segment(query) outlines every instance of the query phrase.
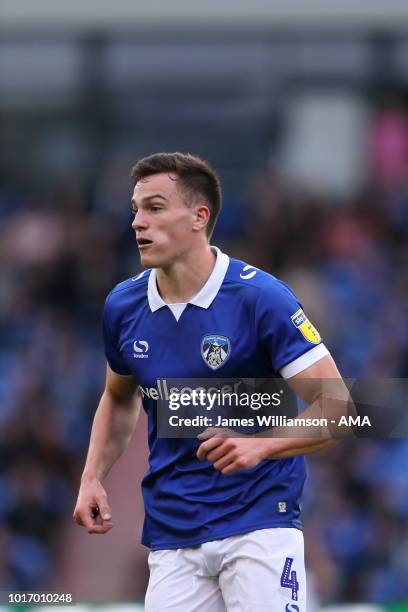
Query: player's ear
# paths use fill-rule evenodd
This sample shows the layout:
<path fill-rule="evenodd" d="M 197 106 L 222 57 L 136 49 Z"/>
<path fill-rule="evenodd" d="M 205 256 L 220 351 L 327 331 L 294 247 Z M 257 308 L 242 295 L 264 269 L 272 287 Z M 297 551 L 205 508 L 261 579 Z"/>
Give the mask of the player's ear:
<path fill-rule="evenodd" d="M 209 207 L 204 204 L 199 204 L 195 205 L 194 209 L 194 213 L 193 228 L 194 230 L 198 231 L 205 227 L 208 223 L 210 218 L 210 212 Z"/>

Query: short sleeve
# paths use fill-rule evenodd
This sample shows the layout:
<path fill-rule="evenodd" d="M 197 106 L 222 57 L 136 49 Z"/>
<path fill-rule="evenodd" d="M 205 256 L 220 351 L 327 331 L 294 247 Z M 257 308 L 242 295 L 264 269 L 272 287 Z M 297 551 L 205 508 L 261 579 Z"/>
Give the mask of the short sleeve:
<path fill-rule="evenodd" d="M 266 352 L 271 370 L 276 373 L 280 373 L 285 377 L 289 377 L 303 370 L 329 353 L 323 344 L 319 333 L 307 317 L 300 302 L 290 288 L 280 281 L 274 280 L 268 286 L 262 289 L 258 298 L 257 309 L 257 326 L 263 346 Z M 305 358 L 301 359 L 304 354 Z"/>
<path fill-rule="evenodd" d="M 111 293 L 106 300 L 103 312 L 102 324 L 103 330 L 103 335 L 105 354 L 109 365 L 112 370 L 118 374 L 123 375 L 130 375 L 132 374 L 126 364 L 122 356 L 118 347 L 118 342 L 117 333 L 115 330 L 117 326 L 114 321 L 113 314 L 113 307 L 110 301 Z"/>

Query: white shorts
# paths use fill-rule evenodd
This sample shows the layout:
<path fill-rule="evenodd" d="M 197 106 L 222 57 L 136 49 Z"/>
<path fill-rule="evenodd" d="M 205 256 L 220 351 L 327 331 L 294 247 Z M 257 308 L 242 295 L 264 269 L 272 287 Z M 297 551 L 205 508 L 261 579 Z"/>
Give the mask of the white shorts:
<path fill-rule="evenodd" d="M 145 601 L 146 612 L 291 612 L 306 612 L 306 588 L 303 535 L 300 530 L 293 528 L 269 528 L 213 541 L 194 547 L 171 550 L 152 551 L 149 556 L 150 578 Z"/>

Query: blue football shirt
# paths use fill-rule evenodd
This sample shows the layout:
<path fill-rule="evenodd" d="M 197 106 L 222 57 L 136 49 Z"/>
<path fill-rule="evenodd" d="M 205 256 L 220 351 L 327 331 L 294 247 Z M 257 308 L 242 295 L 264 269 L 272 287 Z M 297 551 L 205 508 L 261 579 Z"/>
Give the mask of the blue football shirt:
<path fill-rule="evenodd" d="M 116 286 L 107 298 L 104 311 L 103 326 L 106 356 L 111 369 L 120 375 L 133 375 L 139 384 L 148 418 L 149 468 L 141 484 L 146 514 L 141 542 L 153 550 L 182 548 L 262 528 L 279 527 L 301 527 L 299 502 L 305 478 L 304 457 L 264 461 L 254 468 L 227 477 L 215 470 L 211 462 L 198 460 L 195 453 L 201 441 L 194 439 L 166 439 L 157 437 L 157 380 L 163 378 L 244 378 L 291 377 L 328 354 L 318 334 L 306 317 L 296 296 L 286 285 L 274 277 L 241 261 L 230 258 L 213 247 L 217 255 L 216 264 L 206 284 L 188 304 L 166 304 L 158 293 L 155 270 L 149 270 Z M 214 347 L 213 338 L 225 339 L 225 344 Z"/>

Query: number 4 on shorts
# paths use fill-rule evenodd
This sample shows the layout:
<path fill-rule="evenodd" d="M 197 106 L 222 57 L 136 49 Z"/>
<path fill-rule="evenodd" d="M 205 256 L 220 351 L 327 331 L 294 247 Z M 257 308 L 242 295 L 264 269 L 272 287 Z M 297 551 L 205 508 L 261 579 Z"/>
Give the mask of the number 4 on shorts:
<path fill-rule="evenodd" d="M 285 561 L 283 570 L 281 576 L 280 583 L 282 587 L 289 588 L 292 590 L 292 600 L 297 601 L 298 597 L 299 584 L 297 581 L 297 575 L 295 570 L 291 571 L 292 566 L 293 562 L 293 558 L 287 557 Z"/>

